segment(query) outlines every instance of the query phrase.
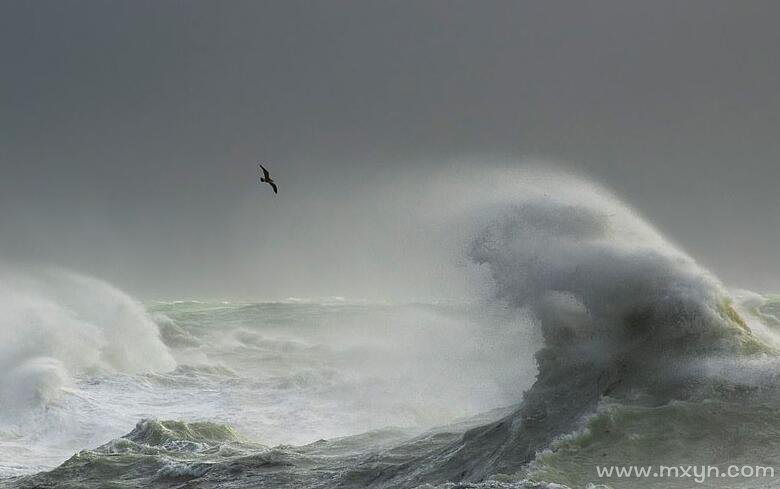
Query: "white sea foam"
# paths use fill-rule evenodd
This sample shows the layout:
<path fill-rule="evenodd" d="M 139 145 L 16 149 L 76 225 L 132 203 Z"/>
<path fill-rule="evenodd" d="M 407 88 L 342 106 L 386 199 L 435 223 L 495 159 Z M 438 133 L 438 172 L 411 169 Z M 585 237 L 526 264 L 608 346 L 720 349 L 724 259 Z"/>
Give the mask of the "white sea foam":
<path fill-rule="evenodd" d="M 104 371 L 109 372 L 137 373 L 169 370 L 175 367 L 175 363 L 167 348 L 160 339 L 157 327 L 144 310 L 143 306 L 124 293 L 106 283 L 93 278 L 62 271 L 49 271 L 32 274 L 6 271 L 0 274 L 0 330 L 3 340 L 0 346 L 0 402 L 4 413 L 38 406 L 56 398 L 60 390 L 74 376 Z"/>

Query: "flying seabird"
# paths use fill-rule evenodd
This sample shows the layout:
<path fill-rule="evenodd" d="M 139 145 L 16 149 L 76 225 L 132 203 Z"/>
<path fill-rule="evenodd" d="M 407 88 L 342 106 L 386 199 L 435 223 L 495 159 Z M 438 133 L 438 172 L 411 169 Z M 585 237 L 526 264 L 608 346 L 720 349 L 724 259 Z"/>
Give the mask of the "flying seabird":
<path fill-rule="evenodd" d="M 275 194 L 278 193 L 277 185 L 271 177 L 267 169 L 260 164 L 259 163 L 259 167 L 262 171 L 263 175 L 260 179 L 260 182 L 267 183 L 272 187 Z"/>

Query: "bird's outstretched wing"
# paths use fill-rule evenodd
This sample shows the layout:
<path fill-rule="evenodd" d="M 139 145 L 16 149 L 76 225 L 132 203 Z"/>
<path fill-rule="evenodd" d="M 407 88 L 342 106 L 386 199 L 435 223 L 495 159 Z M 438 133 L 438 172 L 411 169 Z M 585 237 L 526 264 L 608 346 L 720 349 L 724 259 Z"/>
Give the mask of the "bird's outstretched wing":
<path fill-rule="evenodd" d="M 270 175 L 267 169 L 260 164 L 258 164 L 258 165 L 262 171 L 265 179 L 271 178 L 270 177 Z"/>
<path fill-rule="evenodd" d="M 277 185 L 273 182 L 268 182 L 271 186 L 272 187 L 275 194 L 279 193 L 278 192 Z"/>

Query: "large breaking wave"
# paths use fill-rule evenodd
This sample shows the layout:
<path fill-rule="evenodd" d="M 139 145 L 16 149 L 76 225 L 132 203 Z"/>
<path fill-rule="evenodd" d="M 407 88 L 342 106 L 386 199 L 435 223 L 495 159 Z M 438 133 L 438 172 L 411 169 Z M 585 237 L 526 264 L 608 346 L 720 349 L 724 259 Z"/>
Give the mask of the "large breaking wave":
<path fill-rule="evenodd" d="M 772 460 L 780 451 L 780 443 L 767 428 L 778 421 L 778 318 L 772 301 L 755 294 L 741 293 L 734 297 L 719 280 L 603 188 L 580 178 L 542 171 L 484 174 L 480 183 L 473 178 L 437 186 L 431 193 L 437 207 L 443 195 L 468 195 L 447 209 L 421 212 L 454 223 L 454 240 L 482 276 L 489 277 L 488 293 L 480 293 L 494 309 L 508 308 L 528 319 L 524 325 L 508 324 L 509 331 L 521 335 L 521 328 L 537 328 L 544 342 L 536 353 L 537 377 L 513 409 L 427 431 L 412 438 L 389 429 L 299 446 L 256 447 L 222 425 L 145 421 L 123 438 L 74 457 L 53 472 L 17 480 L 20 487 L 56 486 L 64 481 L 88 481 L 106 467 L 107 457 L 122 455 L 122 476 L 137 487 L 163 487 L 189 480 L 194 487 L 219 487 L 225 483 L 272 487 L 414 487 L 424 484 L 474 483 L 488 487 L 546 487 L 554 481 L 581 488 L 596 480 L 591 468 L 596 462 L 645 463 L 690 455 L 690 463 L 721 463 L 754 454 L 757 460 Z M 41 355 L 21 355 L 14 365 L 40 357 L 75 368 L 107 367 L 132 370 L 148 363 L 135 364 L 132 352 L 116 352 L 104 344 L 87 349 L 94 361 L 72 363 L 67 356 L 45 349 Z M 167 317 L 161 323 L 172 347 L 194 349 L 203 342 Z M 129 308 L 148 334 L 146 347 L 157 353 L 158 369 L 173 365 L 141 310 Z M 413 339 L 430 342 L 414 348 L 446 355 L 437 345 L 447 332 L 443 329 Z M 730 428 L 737 419 L 756 432 L 734 442 L 740 432 Z M 231 334 L 239 339 L 256 334 L 238 329 Z M 198 317 L 213 320 L 227 313 L 221 309 L 209 315 Z M 723 427 L 701 427 L 701 418 Z M 448 364 L 442 370 L 456 376 L 460 373 Z M 429 378 L 433 392 L 441 377 Z M 480 373 L 493 375 L 497 369 L 481 368 Z M 667 443 L 669 431 L 677 437 L 674 444 Z M 510 372 L 520 383 L 525 374 Z M 616 487 L 639 487 L 616 481 Z"/>
<path fill-rule="evenodd" d="M 588 182 L 558 175 L 547 177 L 552 187 L 518 189 L 521 196 L 491 209 L 491 217 L 478 231 L 469 251 L 473 260 L 487 267 L 493 279 L 495 297 L 512 307 L 530 310 L 544 336 L 544 346 L 535 354 L 539 371 L 534 385 L 526 394 L 519 410 L 496 423 L 470 431 L 460 441 L 434 457 L 434 461 L 419 464 L 420 481 L 432 477 L 444 480 L 482 480 L 496 473 L 514 473 L 531 461 L 538 452 L 548 448 L 555 438 L 576 429 L 604 396 L 651 405 L 678 399 L 699 399 L 714 395 L 721 384 L 705 366 L 715 359 L 731 358 L 747 369 L 750 359 L 776 354 L 776 350 L 753 334 L 722 284 L 605 190 Z"/>
<path fill-rule="evenodd" d="M 539 374 L 517 410 L 499 421 L 467 431 L 462 438 L 438 451 L 382 470 L 372 485 L 404 487 L 425 482 L 484 481 L 499 474 L 524 474 L 538 453 L 554 448 L 557 438 L 587 427 L 584 422 L 606 398 L 621 405 L 656 406 L 678 401 L 700 402 L 709 399 L 730 399 L 737 391 L 748 412 L 756 397 L 776 399 L 777 362 L 776 333 L 750 314 L 740 314 L 729 293 L 718 279 L 669 242 L 628 207 L 594 183 L 564 175 L 534 172 L 499 182 L 483 203 L 472 210 L 472 237 L 467 251 L 473 261 L 486 267 L 492 279 L 493 297 L 502 304 L 529 312 L 542 333 L 545 342 L 535 356 Z M 378 470 L 376 464 L 367 464 L 366 471 Z M 739 379 L 733 371 L 743 372 Z"/>

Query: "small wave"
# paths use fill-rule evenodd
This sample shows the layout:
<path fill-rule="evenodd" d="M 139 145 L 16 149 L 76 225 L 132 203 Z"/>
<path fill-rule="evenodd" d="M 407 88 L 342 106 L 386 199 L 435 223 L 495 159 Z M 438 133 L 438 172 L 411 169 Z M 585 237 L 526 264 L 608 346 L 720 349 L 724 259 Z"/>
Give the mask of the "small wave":
<path fill-rule="evenodd" d="M 195 422 L 187 423 L 180 421 L 163 421 L 147 419 L 138 422 L 133 431 L 123 437 L 136 443 L 152 446 L 163 446 L 167 448 L 181 442 L 192 442 L 208 444 L 216 444 L 226 442 L 240 442 L 244 439 L 229 425 L 206 422 Z"/>
<path fill-rule="evenodd" d="M 170 348 L 192 348 L 201 346 L 202 342 L 190 332 L 178 324 L 177 322 L 161 313 L 155 313 L 153 317 L 159 329 L 162 341 Z"/>
<path fill-rule="evenodd" d="M 113 440 L 95 449 L 80 451 L 53 470 L 6 481 L 7 487 L 58 487 L 62 486 L 93 487 L 103 487 L 105 481 L 120 478 L 131 483 L 129 487 L 152 487 L 159 483 L 166 484 L 173 480 L 188 480 L 202 477 L 216 466 L 268 451 L 266 447 L 248 442 L 229 425 L 209 422 L 189 422 L 166 420 L 145 419 L 138 422 L 133 430 L 121 438 Z"/>

